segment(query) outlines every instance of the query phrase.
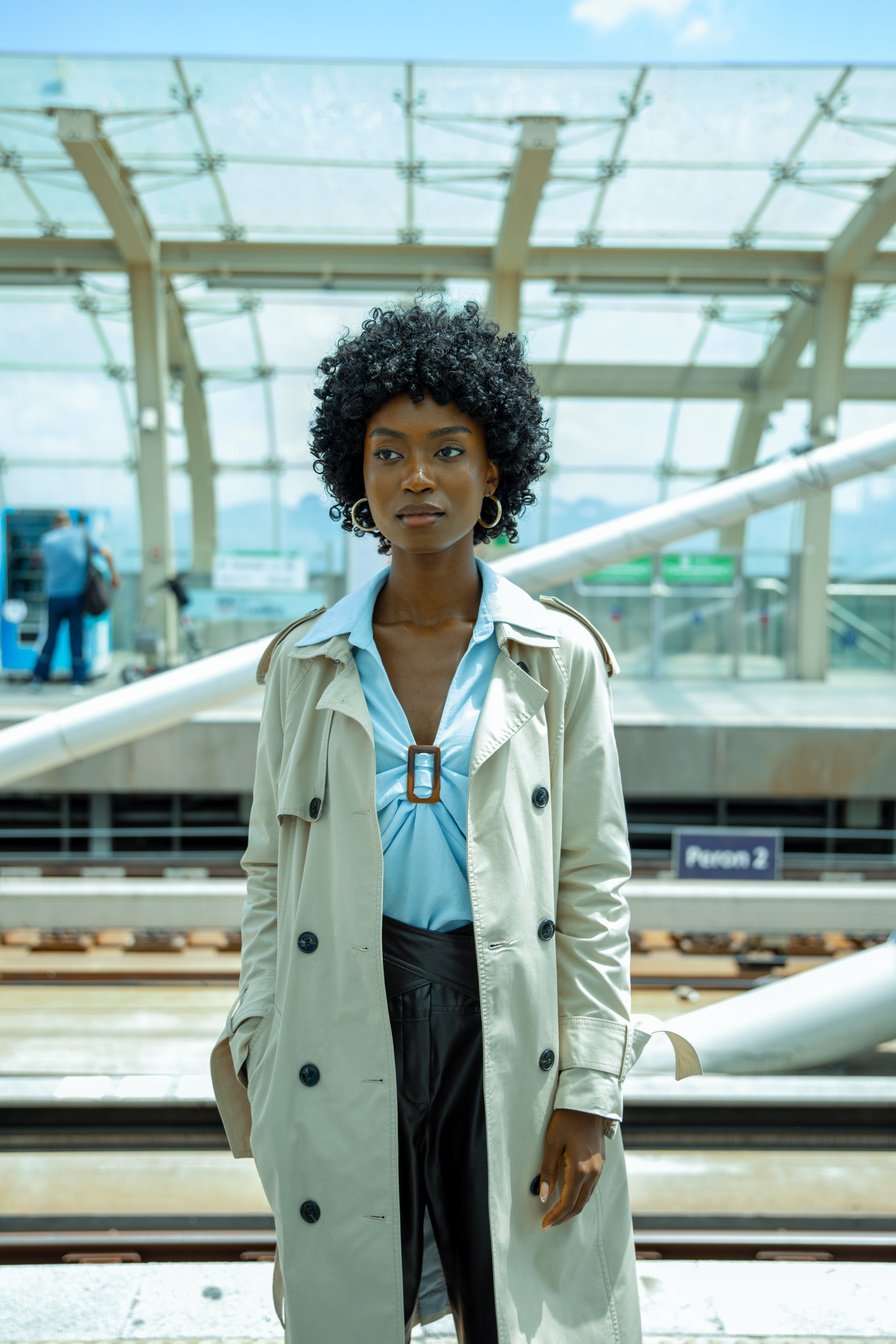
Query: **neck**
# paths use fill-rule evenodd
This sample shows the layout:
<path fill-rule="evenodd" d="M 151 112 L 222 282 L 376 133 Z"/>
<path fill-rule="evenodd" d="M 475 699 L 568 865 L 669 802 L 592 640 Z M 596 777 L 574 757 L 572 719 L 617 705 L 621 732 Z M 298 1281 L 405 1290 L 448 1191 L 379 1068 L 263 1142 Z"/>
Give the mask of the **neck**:
<path fill-rule="evenodd" d="M 374 618 L 378 623 L 434 626 L 453 620 L 475 622 L 478 613 L 482 586 L 472 547 L 461 553 L 451 551 L 425 555 L 417 555 L 399 551 L 393 554 L 389 575 L 378 596 Z"/>

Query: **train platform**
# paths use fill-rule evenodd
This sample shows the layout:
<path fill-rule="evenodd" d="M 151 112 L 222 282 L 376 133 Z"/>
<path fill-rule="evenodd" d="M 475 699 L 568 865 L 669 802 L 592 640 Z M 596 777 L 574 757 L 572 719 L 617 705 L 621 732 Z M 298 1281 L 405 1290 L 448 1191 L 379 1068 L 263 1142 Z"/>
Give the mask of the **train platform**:
<path fill-rule="evenodd" d="M 107 1341 L 148 1341 L 183 1344 L 266 1344 L 284 1338 L 271 1303 L 271 1264 L 182 1263 L 0 1267 L 0 1344 L 103 1344 Z M 682 1260 L 671 1262 L 639 1262 L 638 1272 L 645 1344 L 855 1344 L 859 1341 L 896 1344 L 896 1277 L 887 1264 L 758 1263 L 736 1264 Z M 455 1344 L 456 1334 L 449 1318 L 413 1332 L 413 1344 Z"/>

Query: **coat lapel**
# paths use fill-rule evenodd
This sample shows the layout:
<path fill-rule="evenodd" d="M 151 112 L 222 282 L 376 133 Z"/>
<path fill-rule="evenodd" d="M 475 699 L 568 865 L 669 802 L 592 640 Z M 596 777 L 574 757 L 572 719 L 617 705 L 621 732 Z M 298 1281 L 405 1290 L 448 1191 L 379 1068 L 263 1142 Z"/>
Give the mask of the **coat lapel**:
<path fill-rule="evenodd" d="M 335 635 L 323 644 L 313 644 L 292 648 L 288 657 L 300 660 L 324 655 L 339 665 L 339 669 L 325 687 L 315 706 L 318 710 L 333 710 L 356 720 L 373 742 L 373 731 L 368 707 L 351 647 L 345 635 Z"/>
<path fill-rule="evenodd" d="M 527 647 L 550 647 L 558 645 L 556 638 L 551 635 L 516 629 L 508 623 L 498 621 L 496 627 L 499 651 L 475 733 L 470 759 L 470 778 L 492 754 L 525 725 L 544 705 L 549 692 L 520 663 L 508 646 L 512 640 L 520 653 Z"/>

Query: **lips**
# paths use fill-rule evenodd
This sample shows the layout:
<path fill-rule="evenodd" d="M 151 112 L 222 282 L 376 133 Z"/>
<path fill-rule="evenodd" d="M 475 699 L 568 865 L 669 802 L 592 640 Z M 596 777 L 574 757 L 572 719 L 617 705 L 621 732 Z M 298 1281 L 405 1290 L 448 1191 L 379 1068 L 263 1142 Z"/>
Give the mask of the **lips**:
<path fill-rule="evenodd" d="M 443 511 L 430 507 L 420 506 L 416 507 L 406 508 L 398 512 L 397 516 L 402 517 L 431 516 L 443 516 Z"/>

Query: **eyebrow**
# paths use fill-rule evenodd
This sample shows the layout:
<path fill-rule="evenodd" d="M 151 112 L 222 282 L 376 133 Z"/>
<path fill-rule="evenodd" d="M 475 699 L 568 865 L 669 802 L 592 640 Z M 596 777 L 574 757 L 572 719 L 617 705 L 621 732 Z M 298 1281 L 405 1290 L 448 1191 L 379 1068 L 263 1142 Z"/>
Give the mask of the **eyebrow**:
<path fill-rule="evenodd" d="M 465 434 L 470 435 L 472 431 L 468 427 L 457 425 L 442 427 L 429 432 L 428 438 L 432 439 L 453 434 Z M 396 430 L 384 427 L 378 427 L 371 430 L 370 438 L 380 435 L 401 440 L 405 440 L 407 436 Z"/>

